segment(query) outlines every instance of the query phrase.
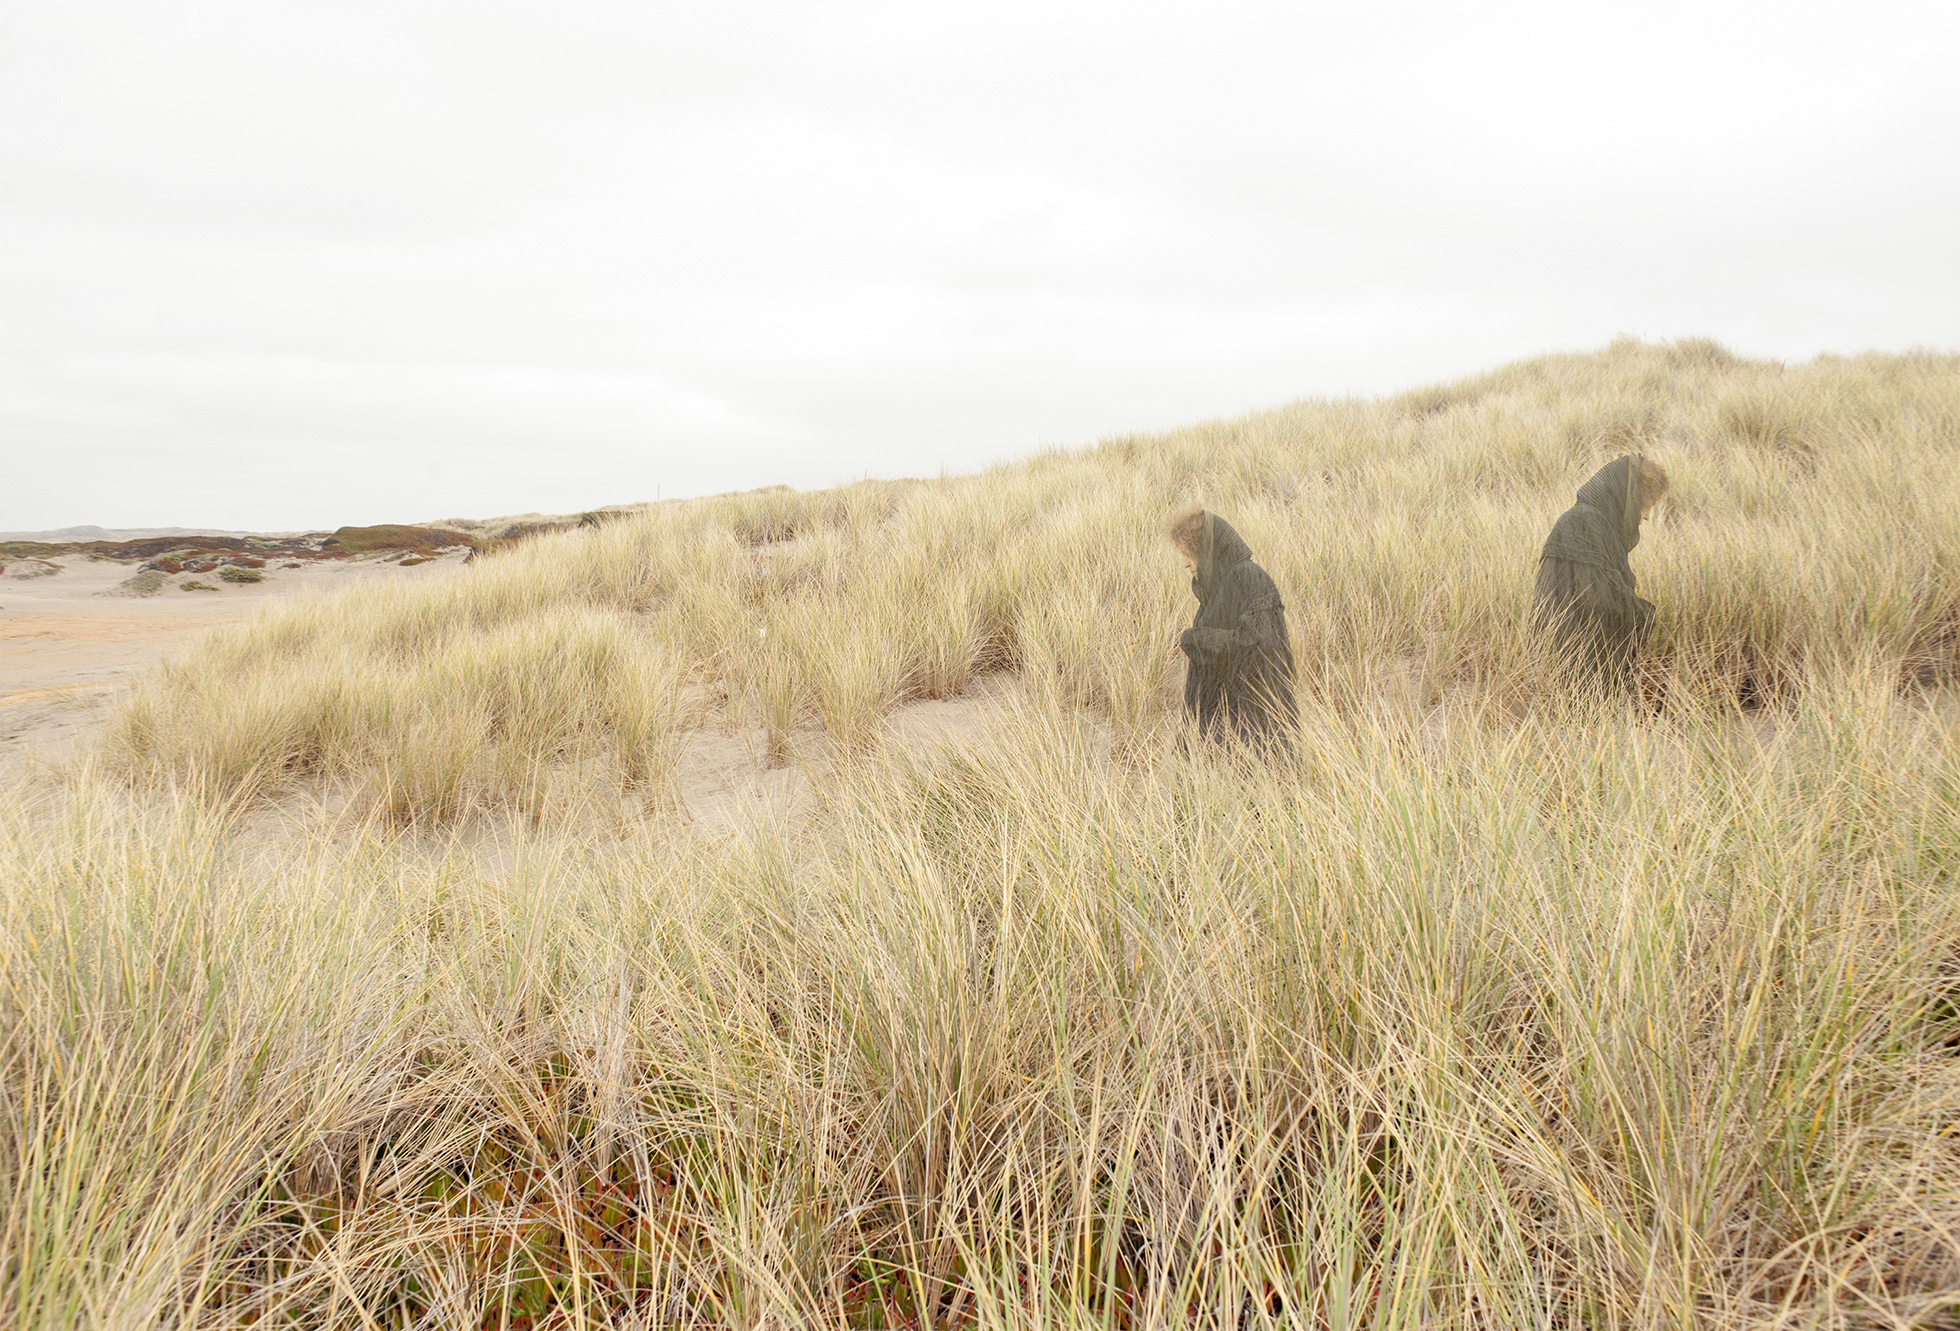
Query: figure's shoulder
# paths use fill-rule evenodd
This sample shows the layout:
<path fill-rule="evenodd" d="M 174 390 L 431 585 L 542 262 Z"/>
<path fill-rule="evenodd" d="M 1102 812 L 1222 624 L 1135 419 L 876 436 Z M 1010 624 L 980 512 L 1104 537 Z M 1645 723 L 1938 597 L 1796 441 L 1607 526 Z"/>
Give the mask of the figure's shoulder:
<path fill-rule="evenodd" d="M 1279 596 L 1277 585 L 1269 574 L 1257 563 L 1248 559 L 1237 566 L 1231 573 L 1230 582 L 1235 591 L 1249 602 L 1271 600 L 1272 606 L 1256 606 L 1248 604 L 1247 608 L 1278 608 Z"/>
<path fill-rule="evenodd" d="M 1553 531 L 1568 530 L 1610 530 L 1611 525 L 1604 514 L 1589 504 L 1578 502 L 1564 510 L 1554 524 Z"/>
<path fill-rule="evenodd" d="M 1541 558 L 1560 558 L 1582 563 L 1597 562 L 1609 558 L 1609 550 L 1614 541 L 1614 532 L 1604 516 L 1590 506 L 1582 503 L 1574 505 L 1563 512 L 1555 522 L 1544 545 Z"/>

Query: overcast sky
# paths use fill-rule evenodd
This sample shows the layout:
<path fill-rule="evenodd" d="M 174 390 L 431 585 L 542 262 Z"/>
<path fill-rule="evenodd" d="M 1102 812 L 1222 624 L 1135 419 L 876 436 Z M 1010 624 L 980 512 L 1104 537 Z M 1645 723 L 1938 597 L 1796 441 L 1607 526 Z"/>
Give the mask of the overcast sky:
<path fill-rule="evenodd" d="M 962 471 L 1033 450 L 1324 395 L 1376 394 L 1612 338 L 1712 336 L 1751 356 L 1960 345 L 1960 4 L 1940 3 L 1202 3 L 599 3 L 0 0 L 0 527 L 187 525 L 272 529 L 543 511 L 737 488 Z"/>

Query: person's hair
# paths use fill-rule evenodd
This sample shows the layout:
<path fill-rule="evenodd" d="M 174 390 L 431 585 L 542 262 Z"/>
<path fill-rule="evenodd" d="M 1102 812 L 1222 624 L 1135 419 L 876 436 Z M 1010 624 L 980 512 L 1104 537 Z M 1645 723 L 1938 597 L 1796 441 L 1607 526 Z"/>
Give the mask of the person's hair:
<path fill-rule="evenodd" d="M 1201 503 L 1193 502 L 1181 507 L 1170 517 L 1166 531 L 1169 540 L 1176 548 L 1195 559 L 1199 554 L 1203 533 L 1205 511 Z"/>
<path fill-rule="evenodd" d="M 1638 460 L 1641 488 L 1642 510 L 1650 508 L 1667 493 L 1670 483 L 1668 475 L 1658 463 L 1643 455 Z"/>

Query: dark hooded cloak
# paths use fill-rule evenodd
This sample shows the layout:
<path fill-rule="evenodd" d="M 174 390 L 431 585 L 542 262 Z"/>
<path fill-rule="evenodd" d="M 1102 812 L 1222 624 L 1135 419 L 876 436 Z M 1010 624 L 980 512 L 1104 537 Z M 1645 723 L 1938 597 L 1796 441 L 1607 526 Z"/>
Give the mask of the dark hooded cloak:
<path fill-rule="evenodd" d="M 1625 681 L 1637 646 L 1652 624 L 1654 606 L 1637 596 L 1628 553 L 1639 542 L 1642 504 L 1641 481 L 1636 458 L 1626 455 L 1602 467 L 1578 490 L 1577 503 L 1558 519 L 1541 554 L 1534 596 L 1535 615 L 1540 627 L 1551 634 L 1565 658 L 1595 672 L 1603 679 Z"/>
<path fill-rule="evenodd" d="M 1181 634 L 1180 645 L 1188 659 L 1184 708 L 1197 722 L 1199 733 L 1209 738 L 1233 737 L 1261 747 L 1280 748 L 1289 745 L 1298 721 L 1293 688 L 1293 663 L 1281 599 L 1271 576 L 1251 560 L 1251 551 L 1227 521 L 1207 511 L 1196 555 L 1197 569 L 1191 587 L 1200 604 L 1191 628 Z"/>

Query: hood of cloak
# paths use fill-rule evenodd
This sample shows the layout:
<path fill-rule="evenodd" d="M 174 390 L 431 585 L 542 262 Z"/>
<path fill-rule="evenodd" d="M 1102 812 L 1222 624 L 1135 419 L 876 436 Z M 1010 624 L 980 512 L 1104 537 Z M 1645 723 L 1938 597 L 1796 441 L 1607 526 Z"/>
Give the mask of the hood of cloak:
<path fill-rule="evenodd" d="M 1642 488 L 1636 455 L 1626 455 L 1605 465 L 1581 486 L 1577 494 L 1577 505 L 1560 518 L 1547 542 L 1543 557 L 1563 559 L 1582 564 L 1609 567 L 1622 565 L 1626 554 L 1639 543 L 1642 512 Z"/>
<path fill-rule="evenodd" d="M 1197 569 L 1192 582 L 1193 593 L 1201 603 L 1207 601 L 1220 580 L 1234 568 L 1252 557 L 1250 549 L 1228 521 L 1208 511 L 1204 513 L 1203 528 L 1197 558 Z"/>

